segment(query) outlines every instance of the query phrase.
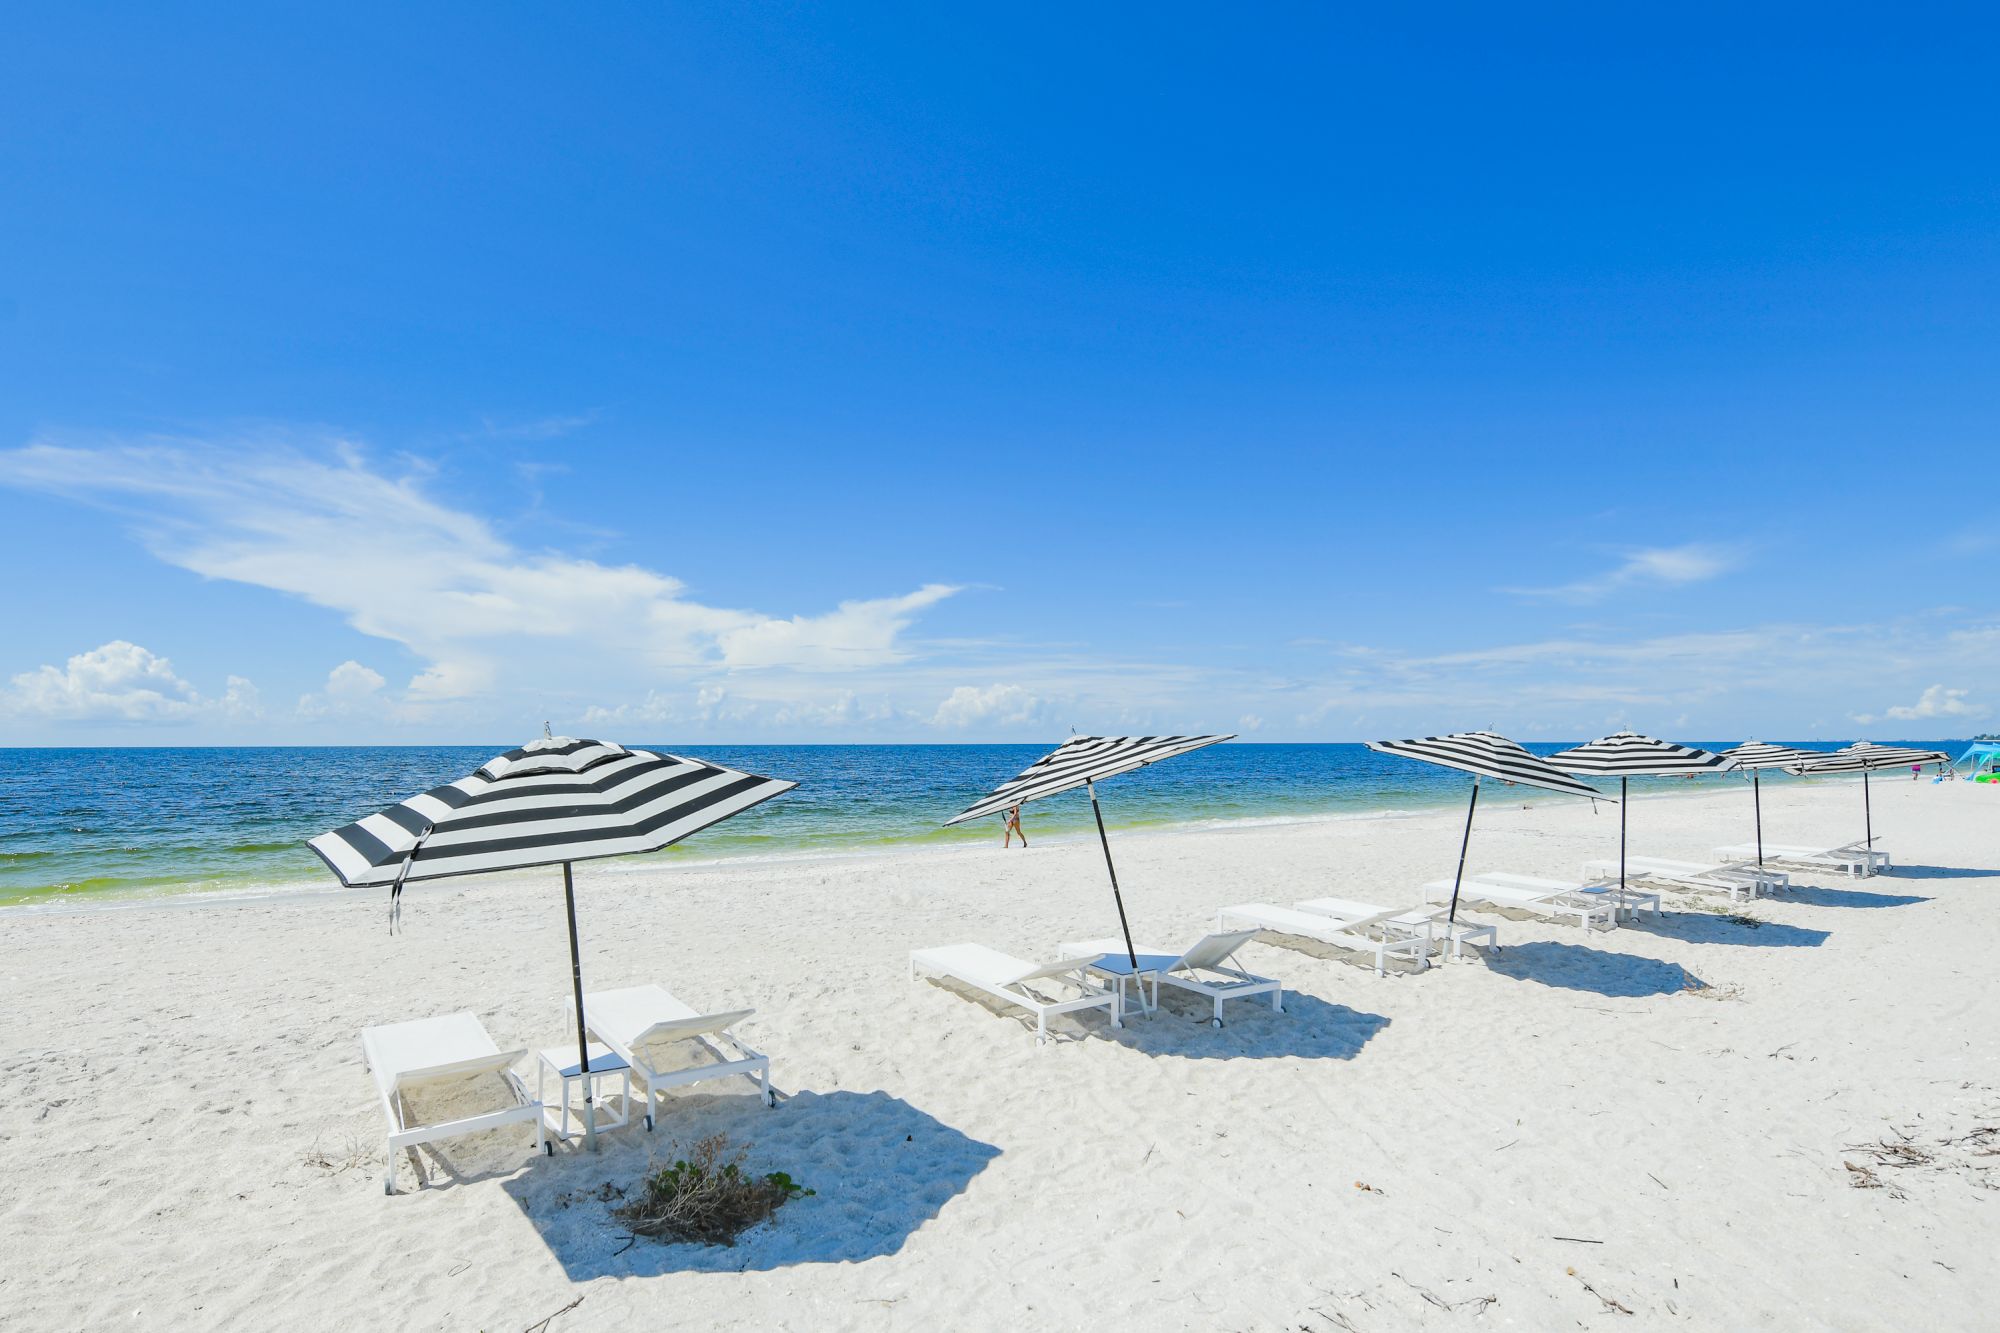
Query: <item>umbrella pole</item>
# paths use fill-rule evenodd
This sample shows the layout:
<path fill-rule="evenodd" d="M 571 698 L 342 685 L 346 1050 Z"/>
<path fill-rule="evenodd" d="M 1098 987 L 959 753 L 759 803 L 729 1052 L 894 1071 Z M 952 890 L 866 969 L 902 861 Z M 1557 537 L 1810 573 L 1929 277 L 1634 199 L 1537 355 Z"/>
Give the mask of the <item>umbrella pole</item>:
<path fill-rule="evenodd" d="M 1087 781 L 1086 786 L 1089 793 L 1097 828 L 1105 858 L 1119 918 L 1128 953 L 1128 961 L 1136 973 L 1137 968 L 1136 955 L 1118 884 L 1094 783 Z"/>
<path fill-rule="evenodd" d="M 1454 880 L 1452 900 L 1448 917 L 1448 926 L 1455 926 L 1455 917 L 1473 820 L 1480 789 L 1480 776 L 1475 774 L 1461 846 L 1461 851 Z"/>
<path fill-rule="evenodd" d="M 1757 861 L 1759 868 L 1763 868 L 1764 862 L 1761 835 L 1761 809 L 1760 770 L 1753 769 L 1753 807 L 1755 814 Z"/>
<path fill-rule="evenodd" d="M 584 1087 L 584 1119 L 586 1148 L 591 1151 L 597 1151 L 595 1132 L 593 1081 L 590 1076 L 587 1032 L 585 1024 L 578 935 L 571 863 L 563 862 L 563 872 L 580 1064 Z"/>
<path fill-rule="evenodd" d="M 1863 769 L 1864 787 L 1864 813 L 1866 837 L 1866 845 L 1871 848 L 1873 840 L 1872 831 L 1872 807 L 1870 797 L 1869 770 Z"/>
<path fill-rule="evenodd" d="M 1627 810 L 1629 802 L 1629 778 L 1621 775 L 1620 828 L 1620 873 L 1619 888 L 1622 896 L 1626 888 Z"/>

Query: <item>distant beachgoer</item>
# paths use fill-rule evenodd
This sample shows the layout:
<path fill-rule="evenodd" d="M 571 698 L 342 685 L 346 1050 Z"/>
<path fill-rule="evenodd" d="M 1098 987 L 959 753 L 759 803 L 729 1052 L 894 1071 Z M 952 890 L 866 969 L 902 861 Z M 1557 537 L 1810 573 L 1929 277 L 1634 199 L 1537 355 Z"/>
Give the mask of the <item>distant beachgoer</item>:
<path fill-rule="evenodd" d="M 1020 808 L 1017 804 L 1006 812 L 1003 821 L 1004 834 L 1003 847 L 1010 847 L 1012 838 L 1018 834 L 1024 848 L 1029 844 L 1020 823 Z"/>
<path fill-rule="evenodd" d="M 1921 764 L 1913 764 L 1911 767 L 1913 781 L 1918 781 L 1921 777 Z"/>

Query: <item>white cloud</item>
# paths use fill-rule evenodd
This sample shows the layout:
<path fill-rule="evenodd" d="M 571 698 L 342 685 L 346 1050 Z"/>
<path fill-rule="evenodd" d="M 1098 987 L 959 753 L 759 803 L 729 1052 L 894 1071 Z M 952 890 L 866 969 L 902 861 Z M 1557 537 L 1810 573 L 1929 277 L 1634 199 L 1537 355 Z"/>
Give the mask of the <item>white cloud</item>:
<path fill-rule="evenodd" d="M 1923 691 L 1916 703 L 1888 707 L 1880 714 L 1855 714 L 1854 720 L 1864 725 L 1884 720 L 1910 721 L 1949 718 L 1979 719 L 1987 716 L 1990 711 L 1987 707 L 1973 704 L 1967 700 L 1967 689 L 1949 689 L 1941 685 L 1932 685 Z"/>
<path fill-rule="evenodd" d="M 256 686 L 242 676 L 228 676 L 224 696 L 215 700 L 204 699 L 193 685 L 176 674 L 169 660 L 127 640 L 115 640 L 69 658 L 63 668 L 47 665 L 13 676 L 10 689 L 0 699 L 9 713 L 25 717 L 61 721 L 158 723 L 188 721 L 204 715 L 241 721 L 258 716 L 261 711 Z"/>
<path fill-rule="evenodd" d="M 330 713 L 351 713 L 377 696 L 386 684 L 385 678 L 378 672 L 356 661 L 350 659 L 332 669 L 321 692 L 302 695 L 296 709 L 299 716 L 310 719 L 325 717 Z"/>
<path fill-rule="evenodd" d="M 995 684 L 987 687 L 958 686 L 940 703 L 931 719 L 932 726 L 964 730 L 977 725 L 996 727 L 1022 726 L 1039 720 L 1043 701 L 1019 685 Z"/>
<path fill-rule="evenodd" d="M 330 670 L 324 692 L 331 701 L 352 704 L 361 702 L 384 687 L 385 678 L 378 672 L 354 660 L 349 660 Z"/>
<path fill-rule="evenodd" d="M 610 565 L 557 552 L 519 550 L 480 518 L 429 498 L 420 472 L 393 478 L 376 471 L 356 448 L 336 442 L 311 455 L 294 449 L 225 449 L 181 440 L 135 445 L 72 447 L 41 443 L 0 455 L 0 482 L 118 506 L 136 504 L 140 530 L 155 555 L 197 573 L 283 592 L 337 612 L 364 634 L 404 645 L 424 663 L 408 684 L 409 701 L 418 708 L 496 694 L 509 685 L 561 679 L 587 689 L 593 679 L 616 686 L 667 670 L 755 669 L 826 673 L 895 665 L 911 656 L 903 637 L 917 615 L 958 590 L 936 582 L 899 596 L 843 601 L 831 612 L 780 617 L 696 602 L 679 579 L 635 564 Z"/>
<path fill-rule="evenodd" d="M 1710 580 L 1739 567 L 1743 562 L 1742 551 L 1733 547 L 1696 543 L 1674 547 L 1637 549 L 1627 553 L 1619 565 L 1599 575 L 1554 587 L 1508 587 L 1500 590 L 1519 596 L 1577 603 L 1597 602 L 1617 591 L 1646 586 L 1680 586 Z"/>

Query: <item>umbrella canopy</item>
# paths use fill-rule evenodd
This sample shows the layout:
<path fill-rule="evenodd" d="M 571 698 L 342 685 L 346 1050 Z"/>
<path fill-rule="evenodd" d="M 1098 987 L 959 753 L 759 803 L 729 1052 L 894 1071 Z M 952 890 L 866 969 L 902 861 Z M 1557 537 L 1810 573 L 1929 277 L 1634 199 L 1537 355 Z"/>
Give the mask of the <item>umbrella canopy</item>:
<path fill-rule="evenodd" d="M 1625 888 L 1626 834 L 1627 815 L 1625 798 L 1629 791 L 1629 779 L 1634 776 L 1680 776 L 1727 770 L 1733 761 L 1712 752 L 1667 742 L 1637 733 L 1621 731 L 1547 757 L 1550 764 L 1566 771 L 1618 777 L 1620 781 L 1620 889 Z"/>
<path fill-rule="evenodd" d="M 1454 923 L 1471 829 L 1482 779 L 1487 778 L 1595 799 L 1610 799 L 1597 789 L 1572 778 L 1509 739 L 1491 732 L 1468 732 L 1422 738 L 1366 742 L 1370 749 L 1473 773 L 1474 778 L 1448 919 Z"/>
<path fill-rule="evenodd" d="M 1095 787 L 1098 780 L 1138 769 L 1161 760 L 1232 739 L 1233 735 L 1074 737 L 944 823 L 946 827 L 1012 809 L 1024 803 L 1080 787 L 1087 787 L 1131 964 L 1136 969 L 1136 954 L 1123 905 Z"/>
<path fill-rule="evenodd" d="M 404 882 L 556 864 L 562 864 L 581 1070 L 588 1075 L 589 1064 L 571 862 L 657 850 L 796 786 L 793 782 L 753 775 L 698 760 L 592 740 L 546 737 L 498 756 L 469 777 L 440 786 L 310 840 L 308 844 L 346 886 L 391 885 L 391 931 L 400 919 L 400 895 Z M 584 1078 L 586 1140 L 595 1147 L 592 1083 Z"/>
<path fill-rule="evenodd" d="M 1869 774 L 1875 770 L 1937 763 L 1949 765 L 1950 755 L 1940 751 L 1877 745 L 1861 740 L 1832 754 L 1818 756 L 1812 761 L 1789 768 L 1791 772 L 1812 775 L 1858 771 L 1863 775 L 1866 845 L 1872 847 L 1872 802 L 1869 791 Z"/>
<path fill-rule="evenodd" d="M 794 787 L 795 783 L 745 773 L 698 760 L 597 741 L 547 737 L 494 758 L 469 777 L 429 790 L 308 842 L 345 886 L 379 885 L 563 863 L 657 850 Z"/>
<path fill-rule="evenodd" d="M 1731 759 L 1738 770 L 1748 770 L 1752 774 L 1754 815 L 1758 866 L 1763 866 L 1761 831 L 1761 794 L 1760 771 L 1766 768 L 1789 768 L 1826 757 L 1825 752 L 1804 750 L 1763 742 L 1749 741 L 1722 752 L 1725 757 Z"/>

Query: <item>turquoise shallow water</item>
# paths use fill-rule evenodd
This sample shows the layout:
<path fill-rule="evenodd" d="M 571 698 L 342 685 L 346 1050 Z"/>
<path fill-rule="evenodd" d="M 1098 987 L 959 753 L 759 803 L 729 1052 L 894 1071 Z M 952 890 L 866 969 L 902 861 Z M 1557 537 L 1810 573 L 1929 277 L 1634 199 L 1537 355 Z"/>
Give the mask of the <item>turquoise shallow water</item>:
<path fill-rule="evenodd" d="M 508 745 L 474 747 L 344 747 L 0 749 L 0 906 L 146 894 L 333 883 L 303 840 L 429 787 L 464 776 Z M 799 781 L 800 788 L 657 855 L 675 858 L 841 851 L 968 842 L 999 837 L 997 820 L 942 830 L 941 822 L 1046 752 L 1041 745 L 701 746 L 688 751 L 727 765 Z M 1454 805 L 1466 797 L 1465 775 L 1375 753 L 1358 744 L 1278 745 L 1235 742 L 1187 754 L 1101 785 L 1107 823 L 1121 828 L 1257 819 L 1289 819 Z M 1089 802 L 1077 791 L 1028 806 L 1023 819 L 1030 837 L 1079 834 L 1090 828 Z M 1965 742 L 1922 742 L 1958 754 Z M 1724 776 L 1703 783 L 1742 783 L 1742 777 Z"/>

